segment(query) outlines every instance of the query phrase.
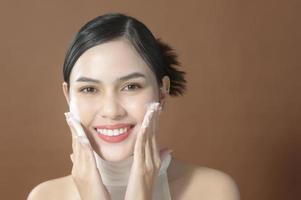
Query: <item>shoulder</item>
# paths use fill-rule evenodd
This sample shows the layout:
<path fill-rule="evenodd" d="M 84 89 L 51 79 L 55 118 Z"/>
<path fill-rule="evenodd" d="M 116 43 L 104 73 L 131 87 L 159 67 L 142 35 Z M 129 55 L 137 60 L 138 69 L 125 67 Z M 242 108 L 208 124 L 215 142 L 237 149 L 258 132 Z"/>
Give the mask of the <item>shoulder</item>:
<path fill-rule="evenodd" d="M 76 189 L 72 180 L 71 176 L 70 175 L 68 176 L 62 177 L 46 181 L 39 184 L 32 189 L 27 198 L 27 200 L 38 200 L 40 199 L 47 200 L 62 199 L 63 196 L 63 199 L 74 199 L 74 194 L 77 194 Z M 73 195 L 73 197 L 70 196 Z"/>
<path fill-rule="evenodd" d="M 195 188 L 201 190 L 199 189 L 203 188 L 203 193 L 207 198 L 208 199 L 231 200 L 239 200 L 240 198 L 238 187 L 236 183 L 233 178 L 229 175 L 221 171 L 215 169 L 204 167 L 197 167 L 195 170 L 195 175 L 193 179 L 192 180 L 194 184 L 195 185 L 199 185 L 199 188 Z"/>
<path fill-rule="evenodd" d="M 240 200 L 238 187 L 232 177 L 225 173 L 221 171 L 211 168 L 190 164 L 183 161 L 178 160 L 174 159 L 170 166 L 168 173 L 171 190 L 174 197 L 181 197 L 179 199 L 201 199 L 216 200 L 214 199 L 223 200 Z"/>

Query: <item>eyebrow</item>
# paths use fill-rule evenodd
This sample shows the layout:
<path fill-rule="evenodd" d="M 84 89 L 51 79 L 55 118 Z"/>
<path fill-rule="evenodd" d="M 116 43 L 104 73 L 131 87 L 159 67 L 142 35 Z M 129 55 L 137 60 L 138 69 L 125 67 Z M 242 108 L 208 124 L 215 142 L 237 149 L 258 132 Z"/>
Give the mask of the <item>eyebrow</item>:
<path fill-rule="evenodd" d="M 144 74 L 138 73 L 137 72 L 135 73 L 129 74 L 125 76 L 118 78 L 119 79 L 116 81 L 122 82 L 120 81 L 124 81 L 135 78 L 146 78 Z M 80 77 L 75 81 L 80 82 L 88 82 L 97 83 L 101 83 L 101 81 L 100 80 L 87 77 Z"/>

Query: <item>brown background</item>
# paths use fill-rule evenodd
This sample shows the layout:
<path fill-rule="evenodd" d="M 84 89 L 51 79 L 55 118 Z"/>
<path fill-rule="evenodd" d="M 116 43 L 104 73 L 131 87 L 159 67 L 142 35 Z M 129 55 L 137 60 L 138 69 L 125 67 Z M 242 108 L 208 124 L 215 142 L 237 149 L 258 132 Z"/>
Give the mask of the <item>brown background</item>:
<path fill-rule="evenodd" d="M 71 139 L 63 114 L 67 107 L 61 90 L 63 58 L 68 45 L 75 32 L 88 20 L 110 11 L 123 12 L 134 16 L 143 21 L 156 35 L 172 45 L 178 53 L 187 75 L 189 91 L 183 98 L 170 99 L 163 119 L 160 137 L 161 144 L 174 149 L 174 156 L 188 162 L 218 169 L 230 174 L 236 181 L 239 186 L 242 199 L 251 200 L 301 199 L 300 189 L 301 171 L 300 157 L 301 145 L 301 96 L 300 67 L 301 34 L 300 27 L 301 11 L 301 1 L 261 1 L 218 0 L 184 1 L 102 1 L 98 0 L 40 1 L 36 0 L 18 1 L 2 0 L 0 4 L 0 23 L 1 27 L 0 48 L 1 114 L 0 157 L 0 199 L 25 199 L 29 191 L 39 182 L 69 174 L 72 166 L 69 157 L 71 150 Z"/>

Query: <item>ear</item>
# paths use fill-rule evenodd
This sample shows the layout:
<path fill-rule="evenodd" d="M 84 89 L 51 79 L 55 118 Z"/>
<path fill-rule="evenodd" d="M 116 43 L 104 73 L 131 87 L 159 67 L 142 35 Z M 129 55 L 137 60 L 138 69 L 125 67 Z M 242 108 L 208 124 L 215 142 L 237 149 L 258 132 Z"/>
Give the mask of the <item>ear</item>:
<path fill-rule="evenodd" d="M 162 87 L 160 89 L 160 94 L 159 101 L 162 107 L 163 108 L 166 101 L 167 96 L 169 95 L 170 85 L 170 80 L 168 76 L 164 76 L 162 79 Z"/>
<path fill-rule="evenodd" d="M 68 83 L 64 82 L 63 81 L 62 87 L 65 98 L 68 104 L 69 107 L 69 100 L 70 102 L 69 94 Z"/>

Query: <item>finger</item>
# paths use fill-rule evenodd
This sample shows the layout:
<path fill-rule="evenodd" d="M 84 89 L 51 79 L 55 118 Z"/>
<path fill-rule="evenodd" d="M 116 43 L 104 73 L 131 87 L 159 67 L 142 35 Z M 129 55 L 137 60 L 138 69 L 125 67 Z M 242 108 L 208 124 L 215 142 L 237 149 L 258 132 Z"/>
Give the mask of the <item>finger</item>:
<path fill-rule="evenodd" d="M 76 131 L 73 125 L 69 119 L 70 118 L 66 118 L 67 123 L 70 129 L 70 130 L 72 137 L 72 148 L 75 155 L 78 155 L 78 148 L 79 150 L 78 145 L 77 136 L 75 131 Z"/>
<path fill-rule="evenodd" d="M 65 114 L 64 112 L 66 119 L 66 121 L 70 129 L 72 137 L 73 136 L 75 136 L 72 130 L 71 129 L 71 118 L 70 120 L 71 116 L 70 118 L 70 113 L 66 112 Z"/>
<path fill-rule="evenodd" d="M 142 124 L 142 128 L 139 137 L 139 145 L 141 154 L 145 154 L 145 151 L 146 143 L 149 138 L 149 133 L 151 129 L 150 128 L 151 120 L 153 115 L 153 111 L 152 110 L 148 110 L 146 114 Z M 146 158 L 142 159 L 145 160 L 145 159 Z"/>
<path fill-rule="evenodd" d="M 157 111 L 154 111 L 152 118 L 151 125 L 150 124 L 151 131 L 150 136 L 151 138 L 155 137 L 156 134 L 158 130 L 159 124 L 159 119 L 160 115 L 159 114 L 159 110 L 155 110 Z"/>
<path fill-rule="evenodd" d="M 66 121 L 70 130 L 72 138 L 72 148 L 74 151 L 75 147 L 75 138 L 76 136 L 73 130 L 72 125 L 70 119 L 69 113 L 64 113 L 66 118 Z"/>
<path fill-rule="evenodd" d="M 71 160 L 73 164 L 73 168 L 74 167 L 75 161 L 75 155 L 77 155 L 79 154 L 75 152 L 77 152 L 76 149 L 78 148 L 77 145 L 76 139 L 75 136 L 72 136 L 72 151 L 74 153 L 70 155 Z M 68 123 L 71 134 L 73 134 L 71 130 L 71 128 L 69 124 Z"/>
<path fill-rule="evenodd" d="M 144 125 L 146 128 L 144 140 L 143 142 L 145 143 L 147 139 L 151 137 L 153 133 L 154 125 L 155 124 L 154 121 L 156 111 L 155 110 L 151 110 L 151 112 L 150 110 L 147 116 L 146 121 Z"/>
<path fill-rule="evenodd" d="M 150 128 L 151 126 L 151 130 L 149 134 L 150 134 L 149 137 L 153 137 L 156 133 L 157 132 L 157 128 L 159 125 L 159 119 L 161 110 L 161 106 L 160 108 L 159 104 L 157 104 L 154 109 L 154 110 L 152 114 Z"/>
<path fill-rule="evenodd" d="M 72 121 L 68 118 L 67 117 L 67 122 L 70 128 L 72 136 L 72 147 L 74 155 L 73 158 L 73 163 L 76 168 L 80 170 L 84 170 L 85 168 L 85 164 L 87 161 L 91 162 L 91 156 L 87 154 L 91 154 L 88 143 L 89 143 L 87 138 L 85 137 L 79 137 L 77 134 L 76 130 Z"/>
<path fill-rule="evenodd" d="M 150 125 L 148 129 L 149 129 L 149 135 L 147 139 L 146 153 L 146 160 L 147 162 L 152 164 L 152 166 L 154 166 L 158 167 L 160 164 L 159 152 L 158 151 L 156 139 L 156 130 L 158 118 L 158 110 L 155 110 L 152 114 L 151 124 Z"/>
<path fill-rule="evenodd" d="M 158 125 L 160 114 L 160 107 L 158 107 L 153 114 L 152 121 L 150 129 L 151 129 L 150 134 L 151 134 L 149 139 L 150 141 L 150 147 L 151 151 L 152 161 L 156 168 L 159 169 L 161 164 L 161 160 L 159 150 L 158 144 L 156 138 L 156 136 Z"/>
<path fill-rule="evenodd" d="M 161 163 L 162 159 L 161 161 L 159 150 L 158 144 L 156 140 L 156 135 L 155 133 L 151 139 L 150 139 L 153 152 L 153 158 L 154 162 L 157 167 L 160 167 Z"/>
<path fill-rule="evenodd" d="M 75 138 L 76 149 L 74 151 L 74 155 L 73 162 L 75 169 L 79 172 L 85 173 L 92 170 L 97 169 L 96 162 L 93 154 L 93 150 L 91 148 L 88 144 L 82 142 L 82 137 L 79 136 Z"/>
<path fill-rule="evenodd" d="M 138 161 L 139 164 L 142 164 L 142 161 L 146 160 L 145 159 L 145 157 L 143 145 L 143 136 L 144 136 L 143 132 L 144 132 L 146 128 L 141 126 L 141 127 L 138 133 L 137 132 L 136 144 L 135 142 L 134 153 L 134 161 Z"/>
<path fill-rule="evenodd" d="M 154 165 L 153 152 L 151 151 L 153 151 L 150 139 L 149 138 L 146 142 L 145 149 L 145 163 L 147 167 L 148 168 L 152 168 Z"/>

